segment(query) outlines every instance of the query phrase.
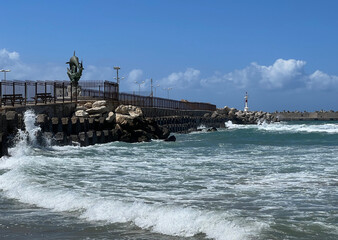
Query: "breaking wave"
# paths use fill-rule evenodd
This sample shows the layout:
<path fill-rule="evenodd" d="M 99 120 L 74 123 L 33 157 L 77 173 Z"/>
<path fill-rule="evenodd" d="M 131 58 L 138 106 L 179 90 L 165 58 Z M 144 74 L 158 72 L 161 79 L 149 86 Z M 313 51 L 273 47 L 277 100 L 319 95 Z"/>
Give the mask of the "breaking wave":
<path fill-rule="evenodd" d="M 38 152 L 43 150 L 34 149 L 37 133 L 39 129 L 35 124 L 35 114 L 29 110 L 24 116 L 26 131 L 19 131 L 16 145 L 10 149 L 11 156 L 0 158 L 0 169 L 6 172 L 0 176 L 0 188 L 6 197 L 14 199 L 43 208 L 58 212 L 73 212 L 78 218 L 93 221 L 112 223 L 132 223 L 139 227 L 154 232 L 174 236 L 189 237 L 202 233 L 208 238 L 219 240 L 228 239 L 246 239 L 250 238 L 263 228 L 265 224 L 252 221 L 240 220 L 223 211 L 219 212 L 203 210 L 187 206 L 165 203 L 146 203 L 141 200 L 129 201 L 123 201 L 112 196 L 105 196 L 99 191 L 94 191 L 89 192 L 74 185 L 67 188 L 61 184 L 57 185 L 53 177 L 43 172 L 44 168 L 55 168 L 60 167 L 67 168 L 71 160 L 56 156 L 58 151 L 72 150 L 67 147 L 56 147 L 49 157 Z M 98 148 L 104 148 L 103 144 Z"/>
<path fill-rule="evenodd" d="M 320 133 L 337 134 L 338 132 L 338 123 L 334 123 L 312 124 L 290 124 L 285 122 L 271 123 L 269 124 L 265 122 L 257 124 L 258 125 L 246 125 L 234 124 L 230 121 L 229 121 L 225 123 L 227 128 L 230 129 L 255 129 L 264 131 L 277 132 L 303 133 Z"/>

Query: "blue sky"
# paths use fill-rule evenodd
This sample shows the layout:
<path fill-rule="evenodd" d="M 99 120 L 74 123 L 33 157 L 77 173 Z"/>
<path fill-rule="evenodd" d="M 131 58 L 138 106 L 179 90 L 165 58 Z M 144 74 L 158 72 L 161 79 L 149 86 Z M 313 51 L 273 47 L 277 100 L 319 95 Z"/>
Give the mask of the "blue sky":
<path fill-rule="evenodd" d="M 78 58 L 83 59 L 85 69 L 81 80 L 112 80 L 115 75 L 112 67 L 117 65 L 121 67 L 120 75 L 126 77 L 121 82 L 121 90 L 127 92 L 139 91 L 135 81 L 146 81 L 140 88 L 145 95 L 150 89 L 150 77 L 159 86 L 156 91 L 156 96 L 167 97 L 166 88 L 171 88 L 170 98 L 213 103 L 219 107 L 228 106 L 242 109 L 244 105 L 244 93 L 249 91 L 249 109 L 266 111 L 285 110 L 338 110 L 338 13 L 338 1 L 285 0 L 275 1 L 264 0 L 246 1 L 157 0 L 91 1 L 44 1 L 40 0 L 22 1 L 2 1 L 0 19 L 0 69 L 12 69 L 6 79 L 35 80 L 67 79 L 65 62 L 72 56 L 74 49 Z"/>

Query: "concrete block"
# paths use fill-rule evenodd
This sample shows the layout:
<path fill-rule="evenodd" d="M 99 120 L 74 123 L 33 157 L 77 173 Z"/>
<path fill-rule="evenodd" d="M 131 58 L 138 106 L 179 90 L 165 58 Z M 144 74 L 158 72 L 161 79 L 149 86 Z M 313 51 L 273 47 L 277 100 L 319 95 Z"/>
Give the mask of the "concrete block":
<path fill-rule="evenodd" d="M 79 143 L 80 141 L 80 146 L 87 146 L 89 145 L 88 136 L 86 132 L 80 132 L 78 135 Z"/>
<path fill-rule="evenodd" d="M 67 136 L 71 135 L 72 131 L 72 126 L 71 122 L 69 118 L 61 118 L 62 126 L 62 130 Z"/>
<path fill-rule="evenodd" d="M 80 127 L 79 118 L 77 117 L 72 117 L 71 120 L 71 134 L 73 135 L 77 135 L 80 131 Z"/>

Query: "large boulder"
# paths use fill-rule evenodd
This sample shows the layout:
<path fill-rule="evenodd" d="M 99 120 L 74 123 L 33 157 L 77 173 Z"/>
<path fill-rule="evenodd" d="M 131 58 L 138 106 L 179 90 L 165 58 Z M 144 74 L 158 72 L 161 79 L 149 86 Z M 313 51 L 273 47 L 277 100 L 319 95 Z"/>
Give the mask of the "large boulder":
<path fill-rule="evenodd" d="M 125 115 L 129 115 L 133 117 L 142 117 L 143 115 L 143 113 L 140 107 L 138 107 L 130 105 L 120 105 L 115 109 L 115 113 L 117 113 Z"/>
<path fill-rule="evenodd" d="M 211 116 L 211 118 L 215 118 L 219 115 L 217 111 L 214 111 Z"/>
<path fill-rule="evenodd" d="M 99 100 L 101 101 L 97 101 L 92 104 L 92 108 L 103 107 L 101 106 L 106 106 L 107 102 L 104 100 Z"/>
<path fill-rule="evenodd" d="M 109 112 L 107 117 L 106 120 L 106 121 L 110 123 L 114 121 L 116 117 L 114 112 Z"/>
<path fill-rule="evenodd" d="M 94 105 L 90 102 L 88 102 L 84 104 L 84 107 L 87 109 L 92 108 L 92 105 Z"/>
<path fill-rule="evenodd" d="M 83 110 L 87 110 L 86 109 L 83 105 L 77 105 L 75 111 Z"/>
<path fill-rule="evenodd" d="M 223 115 L 227 115 L 230 110 L 230 108 L 226 106 L 224 108 L 218 109 L 217 110 L 218 113 Z"/>
<path fill-rule="evenodd" d="M 89 116 L 88 112 L 87 112 L 83 110 L 78 110 L 75 112 L 75 116 L 78 117 L 88 117 Z"/>
<path fill-rule="evenodd" d="M 116 124 L 118 124 L 124 129 L 129 128 L 127 129 L 132 129 L 134 126 L 133 119 L 134 118 L 129 115 L 127 115 L 116 113 L 115 116 L 115 120 Z"/>
<path fill-rule="evenodd" d="M 89 109 L 86 110 L 87 113 L 91 115 L 96 114 L 101 114 L 107 112 L 108 110 L 106 106 L 101 106 L 99 107 L 93 107 Z"/>

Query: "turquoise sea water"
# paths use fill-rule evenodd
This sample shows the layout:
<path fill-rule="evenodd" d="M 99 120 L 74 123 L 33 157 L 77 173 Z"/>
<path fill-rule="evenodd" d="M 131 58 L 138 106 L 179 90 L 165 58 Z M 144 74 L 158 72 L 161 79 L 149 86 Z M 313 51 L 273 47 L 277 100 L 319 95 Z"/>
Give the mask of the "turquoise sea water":
<path fill-rule="evenodd" d="M 338 239 L 338 122 L 294 122 L 243 126 L 227 123 L 229 128 L 210 133 L 200 132 L 189 134 L 176 134 L 177 142 L 154 141 L 149 143 L 130 144 L 117 142 L 87 147 L 68 146 L 64 147 L 40 147 L 34 143 L 34 132 L 38 130 L 34 125 L 34 115 L 26 115 L 26 123 L 30 132 L 30 142 L 21 139 L 10 151 L 13 156 L 0 158 L 0 239 L 219 239 Z"/>

